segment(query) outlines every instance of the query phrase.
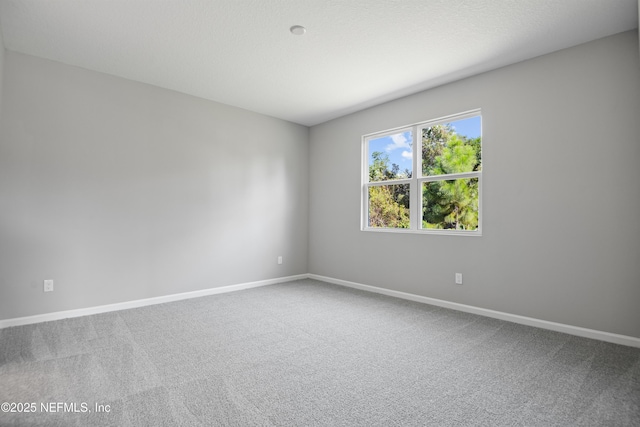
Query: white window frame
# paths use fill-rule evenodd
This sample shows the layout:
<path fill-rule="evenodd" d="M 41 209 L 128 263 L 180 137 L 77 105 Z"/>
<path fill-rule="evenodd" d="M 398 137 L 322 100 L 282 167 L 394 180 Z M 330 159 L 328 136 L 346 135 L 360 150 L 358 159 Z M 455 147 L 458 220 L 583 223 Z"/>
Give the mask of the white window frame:
<path fill-rule="evenodd" d="M 364 135 L 362 139 L 361 190 L 361 230 L 375 232 L 407 233 L 466 236 L 482 236 L 482 178 L 485 160 L 483 153 L 484 140 L 482 129 L 482 116 L 480 108 L 464 112 L 426 121 Z M 432 176 L 422 176 L 421 154 L 422 150 L 422 129 L 428 127 L 464 119 L 480 115 L 481 121 L 481 148 L 482 167 L 480 171 Z M 478 178 L 478 226 L 476 230 L 426 229 L 422 227 L 422 186 L 424 182 L 460 179 L 464 178 Z M 407 131 L 411 131 L 412 137 L 412 177 L 408 179 L 400 179 L 383 181 L 369 182 L 369 141 Z M 376 186 L 394 185 L 409 184 L 410 188 L 410 228 L 395 228 L 369 227 L 369 188 Z"/>

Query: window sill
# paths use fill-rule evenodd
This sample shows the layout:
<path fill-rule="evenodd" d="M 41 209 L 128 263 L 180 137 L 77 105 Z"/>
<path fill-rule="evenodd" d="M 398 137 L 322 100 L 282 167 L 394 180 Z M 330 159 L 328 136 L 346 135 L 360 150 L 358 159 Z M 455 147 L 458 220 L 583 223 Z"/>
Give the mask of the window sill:
<path fill-rule="evenodd" d="M 482 237 L 482 232 L 478 230 L 476 231 L 467 231 L 445 230 L 439 230 L 419 229 L 421 230 L 386 228 L 375 228 L 365 227 L 360 230 L 365 232 L 382 233 L 410 234 L 412 234 L 449 236 Z"/>

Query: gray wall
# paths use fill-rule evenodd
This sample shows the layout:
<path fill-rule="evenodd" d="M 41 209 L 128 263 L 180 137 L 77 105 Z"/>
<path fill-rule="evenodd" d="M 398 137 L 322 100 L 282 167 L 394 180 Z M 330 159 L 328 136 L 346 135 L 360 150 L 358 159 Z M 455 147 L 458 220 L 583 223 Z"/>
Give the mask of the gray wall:
<path fill-rule="evenodd" d="M 308 240 L 308 128 L 295 124 L 162 89 L 9 51 L 5 52 L 4 121 L 0 137 L 0 319 L 74 309 L 306 273 Z M 55 292 L 43 294 L 43 279 L 55 280 Z M 277 255 L 284 256 L 284 265 L 277 265 Z"/>
<path fill-rule="evenodd" d="M 2 121 L 2 109 L 3 89 L 3 85 L 4 65 L 4 60 L 5 52 L 3 38 L 2 33 L 2 29 L 0 26 L 0 128 Z"/>
<path fill-rule="evenodd" d="M 632 31 L 571 48 L 391 102 L 313 127 L 310 136 L 310 216 L 309 267 L 310 273 L 576 326 L 640 337 L 640 166 L 640 73 L 637 32 Z M 360 177 L 361 135 L 475 108 L 483 109 L 483 237 L 468 237 L 360 232 Z M 464 286 L 454 286 L 454 272 L 464 273 Z"/>

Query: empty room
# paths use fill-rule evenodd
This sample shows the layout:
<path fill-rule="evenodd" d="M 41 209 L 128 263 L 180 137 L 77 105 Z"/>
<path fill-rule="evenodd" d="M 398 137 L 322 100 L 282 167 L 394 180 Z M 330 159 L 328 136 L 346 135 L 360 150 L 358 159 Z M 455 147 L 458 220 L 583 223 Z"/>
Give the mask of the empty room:
<path fill-rule="evenodd" d="M 0 426 L 640 426 L 640 57 L 638 0 L 53 0 L 0 0 Z"/>

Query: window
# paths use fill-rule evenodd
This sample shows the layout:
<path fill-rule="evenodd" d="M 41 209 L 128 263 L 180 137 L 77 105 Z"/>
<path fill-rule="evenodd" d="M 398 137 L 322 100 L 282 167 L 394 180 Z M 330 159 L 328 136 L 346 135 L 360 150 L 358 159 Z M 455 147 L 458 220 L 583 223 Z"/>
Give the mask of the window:
<path fill-rule="evenodd" d="M 473 111 L 383 132 L 363 136 L 362 205 L 362 229 L 369 231 L 385 231 L 475 235 L 481 235 L 482 139 L 480 110 Z"/>

